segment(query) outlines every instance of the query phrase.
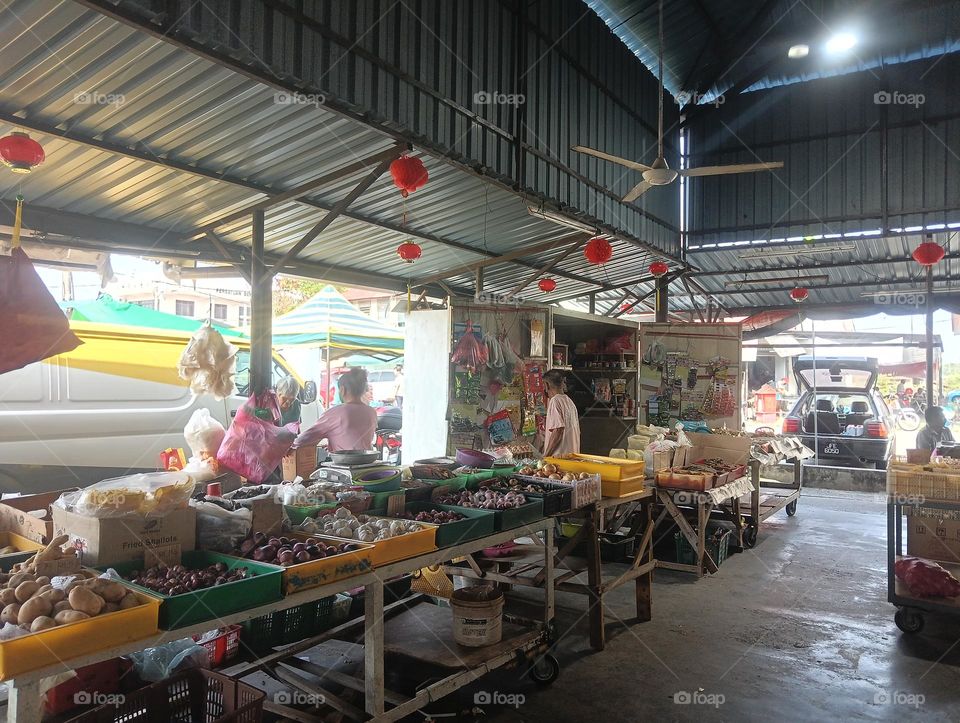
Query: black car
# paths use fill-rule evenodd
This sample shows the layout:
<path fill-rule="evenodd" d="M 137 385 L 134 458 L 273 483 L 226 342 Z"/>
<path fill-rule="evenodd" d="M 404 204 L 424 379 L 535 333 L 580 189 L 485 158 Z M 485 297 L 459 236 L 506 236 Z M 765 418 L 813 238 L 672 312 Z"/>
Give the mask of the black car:
<path fill-rule="evenodd" d="M 798 436 L 805 445 L 817 452 L 819 463 L 838 466 L 885 468 L 895 449 L 895 427 L 890 411 L 875 386 L 878 374 L 877 360 L 863 357 L 821 358 L 802 356 L 794 361 L 794 372 L 801 395 L 783 422 L 782 433 Z"/>

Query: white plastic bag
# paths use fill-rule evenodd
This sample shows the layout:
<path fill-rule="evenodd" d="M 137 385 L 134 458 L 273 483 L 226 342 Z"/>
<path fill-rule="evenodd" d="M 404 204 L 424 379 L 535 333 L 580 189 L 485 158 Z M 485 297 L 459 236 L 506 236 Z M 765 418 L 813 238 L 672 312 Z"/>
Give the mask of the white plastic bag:
<path fill-rule="evenodd" d="M 238 349 L 224 340 L 221 334 L 207 322 L 194 334 L 180 357 L 178 371 L 180 378 L 190 382 L 191 391 L 197 395 L 209 393 L 219 400 L 232 395 L 235 390 L 233 379 L 235 372 L 235 359 Z"/>
<path fill-rule="evenodd" d="M 202 452 L 210 456 L 215 457 L 223 440 L 226 430 L 218 420 L 212 417 L 208 409 L 200 408 L 194 411 L 184 429 L 184 436 L 194 456 L 199 458 Z"/>
<path fill-rule="evenodd" d="M 110 518 L 132 515 L 148 517 L 161 517 L 176 509 L 185 508 L 196 483 L 190 475 L 180 470 L 127 475 L 122 477 L 105 480 L 77 491 L 65 492 L 53 503 L 64 509 L 87 517 Z"/>
<path fill-rule="evenodd" d="M 233 552 L 252 531 L 252 511 L 247 508 L 238 508 L 231 511 L 213 502 L 192 500 L 190 504 L 196 508 L 197 516 L 197 545 L 199 549 L 227 553 Z"/>

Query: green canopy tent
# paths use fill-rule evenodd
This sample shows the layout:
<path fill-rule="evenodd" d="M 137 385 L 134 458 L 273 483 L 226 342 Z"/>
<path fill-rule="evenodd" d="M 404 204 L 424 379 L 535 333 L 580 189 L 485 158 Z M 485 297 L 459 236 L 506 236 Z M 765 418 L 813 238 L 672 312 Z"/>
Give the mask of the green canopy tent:
<path fill-rule="evenodd" d="M 81 321 L 189 332 L 194 332 L 202 326 L 204 321 L 153 310 L 133 303 L 116 300 L 109 295 L 104 294 L 95 300 L 58 302 L 70 321 Z M 241 338 L 246 336 L 239 330 L 214 324 L 213 327 L 224 336 Z"/>

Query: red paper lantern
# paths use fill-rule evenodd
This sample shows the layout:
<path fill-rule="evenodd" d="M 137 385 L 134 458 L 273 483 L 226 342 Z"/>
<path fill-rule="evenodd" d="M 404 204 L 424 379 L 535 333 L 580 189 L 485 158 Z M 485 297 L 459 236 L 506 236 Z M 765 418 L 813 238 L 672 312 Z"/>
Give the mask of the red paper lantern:
<path fill-rule="evenodd" d="M 589 240 L 584 249 L 584 257 L 592 264 L 597 265 L 606 263 L 612 258 L 613 250 L 611 245 L 608 240 L 600 237 L 594 237 Z"/>
<path fill-rule="evenodd" d="M 417 244 L 411 241 L 407 241 L 399 245 L 397 249 L 397 253 L 403 262 L 407 263 L 411 263 L 420 258 L 422 253 L 421 247 Z"/>
<path fill-rule="evenodd" d="M 923 266 L 930 266 L 934 265 L 943 259 L 945 252 L 943 248 L 938 244 L 931 241 L 927 241 L 922 243 L 913 251 L 912 256 L 917 263 Z"/>
<path fill-rule="evenodd" d="M 550 278 L 544 278 L 539 281 L 538 286 L 540 290 L 547 293 L 552 292 L 556 289 L 557 284 L 556 281 Z"/>
<path fill-rule="evenodd" d="M 627 313 L 632 311 L 635 305 L 634 303 L 623 303 L 620 308 L 620 312 Z"/>
<path fill-rule="evenodd" d="M 790 297 L 794 302 L 799 303 L 803 302 L 807 299 L 809 294 L 808 289 L 801 287 L 796 287 L 790 291 Z"/>
<path fill-rule="evenodd" d="M 666 274 L 670 270 L 667 264 L 661 261 L 656 261 L 651 263 L 649 267 L 649 271 L 654 277 L 658 278 Z"/>
<path fill-rule="evenodd" d="M 0 158 L 11 171 L 21 174 L 29 174 L 33 168 L 45 160 L 45 154 L 41 145 L 26 134 L 21 132 L 14 132 L 9 135 L 0 139 Z"/>
<path fill-rule="evenodd" d="M 426 184 L 429 177 L 427 169 L 419 158 L 404 155 L 393 161 L 390 166 L 390 170 L 395 186 L 400 189 L 402 197 L 406 197 Z"/>

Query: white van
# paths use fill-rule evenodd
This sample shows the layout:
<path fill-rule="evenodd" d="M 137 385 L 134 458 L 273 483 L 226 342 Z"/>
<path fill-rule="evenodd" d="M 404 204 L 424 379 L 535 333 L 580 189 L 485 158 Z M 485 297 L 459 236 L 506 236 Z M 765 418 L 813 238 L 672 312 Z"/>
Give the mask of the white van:
<path fill-rule="evenodd" d="M 194 410 L 204 406 L 226 427 L 245 398 L 249 380 L 249 339 L 228 339 L 238 347 L 236 383 L 240 394 L 218 402 L 211 396 L 195 396 L 177 375 L 177 362 L 191 335 L 187 332 L 71 321 L 71 328 L 84 343 L 68 354 L 59 355 L 0 376 L 0 492 L 33 493 L 86 484 L 133 471 L 157 470 L 160 452 L 167 447 L 182 448 L 190 456 L 182 431 Z M 290 374 L 301 384 L 301 420 L 304 427 L 315 422 L 321 410 L 316 400 L 316 385 L 302 380 L 280 355 L 273 353 L 273 383 Z"/>

